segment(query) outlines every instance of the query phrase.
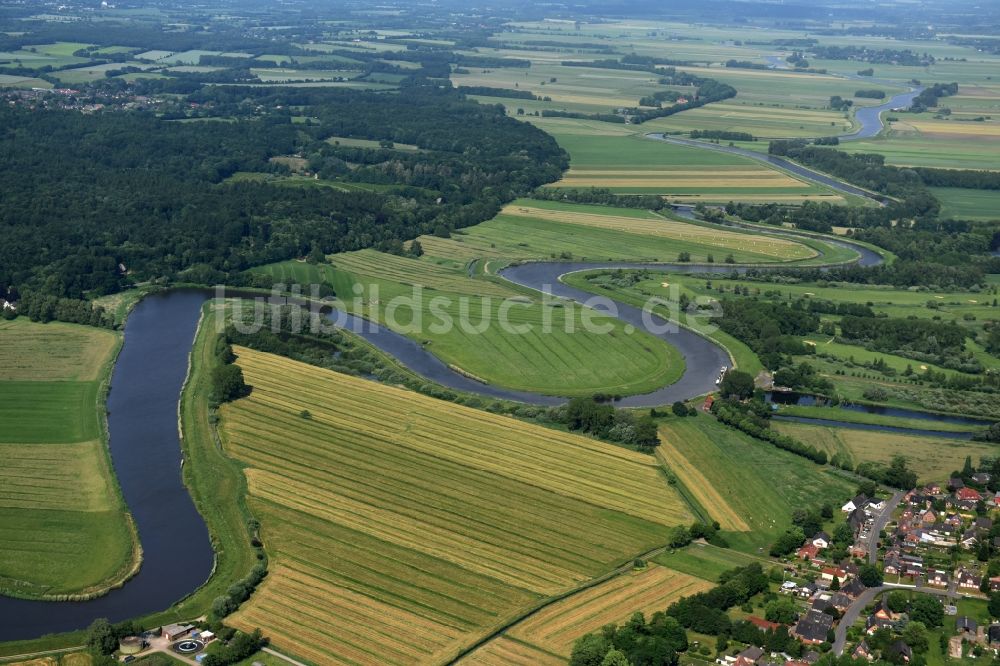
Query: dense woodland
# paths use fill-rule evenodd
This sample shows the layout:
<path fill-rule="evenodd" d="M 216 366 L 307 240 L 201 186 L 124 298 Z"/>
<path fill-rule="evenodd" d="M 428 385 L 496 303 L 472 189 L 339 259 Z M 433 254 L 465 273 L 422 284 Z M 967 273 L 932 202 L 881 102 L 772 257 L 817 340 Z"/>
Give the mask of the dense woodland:
<path fill-rule="evenodd" d="M 216 87 L 190 98 L 238 118 L 231 122 L 170 122 L 143 113 L 90 115 L 58 111 L 35 113 L 18 109 L 0 109 L 0 175 L 5 183 L 5 196 L 0 203 L 0 282 L 17 290 L 71 298 L 116 292 L 132 281 L 177 278 L 190 269 L 197 281 L 218 281 L 254 265 L 301 256 L 316 248 L 325 253 L 372 247 L 389 247 L 424 233 L 442 233 L 490 219 L 506 201 L 557 178 L 566 165 L 566 156 L 551 137 L 533 127 L 506 117 L 502 108 L 469 102 L 455 92 L 425 86 L 409 88 L 404 95 L 312 89 L 276 92 Z M 343 191 L 334 187 L 290 187 L 285 182 L 241 182 L 227 180 L 239 171 L 281 175 L 288 169 L 269 160 L 274 156 L 305 154 L 326 176 L 379 186 Z M 412 143 L 423 149 L 419 157 L 395 151 L 350 151 L 322 142 L 330 135 Z M 313 126 L 292 125 L 286 112 L 253 117 L 254 108 L 306 107 L 321 123 Z M 350 158 L 364 163 L 355 173 L 349 173 Z"/>

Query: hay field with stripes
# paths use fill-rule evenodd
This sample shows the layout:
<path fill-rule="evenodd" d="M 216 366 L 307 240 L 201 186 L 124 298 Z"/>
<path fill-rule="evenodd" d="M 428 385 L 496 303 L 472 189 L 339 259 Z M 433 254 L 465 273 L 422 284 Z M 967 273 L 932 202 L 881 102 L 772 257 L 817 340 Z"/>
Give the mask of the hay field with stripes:
<path fill-rule="evenodd" d="M 651 564 L 644 570 L 631 572 L 607 581 L 549 606 L 507 631 L 509 636 L 547 651 L 568 658 L 575 640 L 588 633 L 594 632 L 611 623 L 620 624 L 636 612 L 642 612 L 648 616 L 655 612 L 665 610 L 674 600 L 714 587 L 714 582 Z"/>
<path fill-rule="evenodd" d="M 680 252 L 688 252 L 692 262 L 705 262 L 710 254 L 719 263 L 731 252 L 736 262 L 749 263 L 800 260 L 816 256 L 816 251 L 806 245 L 787 239 L 769 237 L 701 225 L 644 210 L 585 205 L 533 199 L 520 199 L 508 205 L 494 219 L 455 233 L 448 240 L 425 235 L 419 239 L 426 256 L 462 263 L 481 258 L 527 259 L 550 259 L 567 252 L 572 259 L 597 261 L 614 260 L 675 262 Z"/>
<path fill-rule="evenodd" d="M 222 408 L 222 433 L 226 452 L 246 463 L 251 508 L 262 524 L 262 537 L 272 559 L 271 573 L 256 594 L 232 619 L 240 628 L 262 627 L 278 647 L 318 663 L 438 663 L 542 599 L 575 586 L 659 544 L 667 527 L 692 519 L 680 497 L 666 483 L 653 458 L 594 440 L 548 429 L 238 347 L 238 362 L 253 390 L 250 396 Z"/>
<path fill-rule="evenodd" d="M 16 591 L 20 595 L 52 597 L 90 592 L 116 581 L 131 565 L 136 552 L 125 506 L 119 496 L 103 435 L 101 385 L 109 371 L 120 337 L 110 331 L 71 324 L 37 324 L 22 318 L 0 324 L 0 461 L 0 590 Z"/>
<path fill-rule="evenodd" d="M 788 239 L 739 233 L 668 218 L 650 213 L 641 217 L 618 215 L 607 211 L 595 212 L 533 206 L 517 203 L 506 206 L 501 214 L 545 220 L 653 237 L 668 238 L 683 242 L 695 243 L 720 250 L 731 251 L 738 250 L 776 260 L 788 261 L 810 258 L 817 255 L 816 251 L 800 243 Z"/>

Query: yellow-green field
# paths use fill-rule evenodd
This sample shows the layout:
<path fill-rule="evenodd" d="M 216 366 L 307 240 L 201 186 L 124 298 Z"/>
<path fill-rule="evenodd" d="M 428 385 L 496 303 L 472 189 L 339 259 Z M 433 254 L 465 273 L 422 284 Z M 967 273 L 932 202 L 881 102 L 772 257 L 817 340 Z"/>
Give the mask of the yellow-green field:
<path fill-rule="evenodd" d="M 926 481 L 943 481 L 948 479 L 952 471 L 958 468 L 966 456 L 971 456 L 974 461 L 996 456 L 996 446 L 989 443 L 929 436 L 922 436 L 848 428 L 829 427 L 788 421 L 774 424 L 778 431 L 790 435 L 833 454 L 847 455 L 854 464 L 866 461 L 889 463 L 894 456 L 905 456 L 909 467 L 917 472 L 919 479 Z"/>
<path fill-rule="evenodd" d="M 575 640 L 588 633 L 598 631 L 607 624 L 621 624 L 636 612 L 642 612 L 648 616 L 655 612 L 665 610 L 673 601 L 711 588 L 715 585 L 708 580 L 677 572 L 661 566 L 651 564 L 645 569 L 624 574 L 551 605 L 509 630 L 507 634 L 511 637 L 536 646 L 546 651 L 568 658 Z"/>
<path fill-rule="evenodd" d="M 10 662 L 7 666 L 90 666 L 93 662 L 93 658 L 88 654 L 84 652 L 64 654 L 60 656 L 53 656 L 37 658 L 29 660 L 16 662 Z"/>
<path fill-rule="evenodd" d="M 653 458 L 582 437 L 562 433 L 242 348 L 236 350 L 252 394 L 222 409 L 223 439 L 227 452 L 246 463 L 252 510 L 262 523 L 262 536 L 272 558 L 271 573 L 253 598 L 232 619 L 241 628 L 262 627 L 277 647 L 318 663 L 396 663 L 439 662 L 542 599 L 573 587 L 659 544 L 668 526 L 692 519 L 683 502 L 666 483 Z"/>
<path fill-rule="evenodd" d="M 100 416 L 101 385 L 107 378 L 120 337 L 110 331 L 67 324 L 34 324 L 20 318 L 0 325 L 0 455 L 4 463 L 0 470 L 0 591 L 20 596 L 47 597 L 91 594 L 115 583 L 134 569 L 139 548 L 113 475 Z"/>

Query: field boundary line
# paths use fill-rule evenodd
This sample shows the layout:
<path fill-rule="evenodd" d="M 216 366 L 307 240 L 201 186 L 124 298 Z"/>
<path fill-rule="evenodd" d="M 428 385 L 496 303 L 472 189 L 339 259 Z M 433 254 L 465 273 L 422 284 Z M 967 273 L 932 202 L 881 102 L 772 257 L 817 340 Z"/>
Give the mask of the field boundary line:
<path fill-rule="evenodd" d="M 21 661 L 44 657 L 50 655 L 68 653 L 87 649 L 85 645 L 71 647 L 61 648 L 30 653 L 15 655 L 0 656 L 0 663 L 13 663 L 17 661 Z"/>
<path fill-rule="evenodd" d="M 507 631 L 552 605 L 631 571 L 635 559 L 649 559 L 668 550 L 668 546 L 659 546 L 652 549 L 636 555 L 630 561 L 620 565 L 608 572 L 584 582 L 573 588 L 544 600 L 513 618 L 458 652 L 454 657 L 445 662 L 445 666 L 452 666 L 456 664 L 462 659 L 494 639 L 504 635 Z"/>

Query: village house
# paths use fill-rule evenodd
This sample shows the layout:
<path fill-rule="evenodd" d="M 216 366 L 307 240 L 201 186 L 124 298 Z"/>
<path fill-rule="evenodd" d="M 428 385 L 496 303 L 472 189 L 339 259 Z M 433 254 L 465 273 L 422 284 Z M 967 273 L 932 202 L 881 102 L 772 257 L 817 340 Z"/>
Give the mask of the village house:
<path fill-rule="evenodd" d="M 972 488 L 966 487 L 955 490 L 955 500 L 960 502 L 964 502 L 968 501 L 977 502 L 982 499 L 980 492 Z"/>
<path fill-rule="evenodd" d="M 871 615 L 866 619 L 866 633 L 870 636 L 880 629 L 886 628 L 887 629 L 892 629 L 893 625 L 892 621 L 887 619 L 881 618 Z"/>
<path fill-rule="evenodd" d="M 912 650 L 903 640 L 898 640 L 889 647 L 887 656 L 892 663 L 909 663 L 912 657 Z"/>
<path fill-rule="evenodd" d="M 850 656 L 854 659 L 864 659 L 870 662 L 875 660 L 875 658 L 870 649 L 866 641 L 862 640 L 852 652 Z"/>
<path fill-rule="evenodd" d="M 972 481 L 980 485 L 984 486 L 989 483 L 991 479 L 991 475 L 989 473 L 981 472 L 977 472 L 971 476 Z"/>
<path fill-rule="evenodd" d="M 965 616 L 963 616 L 956 619 L 956 630 L 961 633 L 975 635 L 977 631 L 978 626 L 976 622 L 970 618 Z"/>
<path fill-rule="evenodd" d="M 970 550 L 978 546 L 979 541 L 977 533 L 975 529 L 969 529 L 960 537 L 959 543 L 965 550 Z"/>
<path fill-rule="evenodd" d="M 867 587 L 858 578 L 854 578 L 841 588 L 841 592 L 853 598 L 856 598 L 862 594 Z"/>
<path fill-rule="evenodd" d="M 832 629 L 833 623 L 833 617 L 823 612 L 811 611 L 802 616 L 793 629 L 791 634 L 806 644 L 819 644 L 826 641 L 828 632 Z"/>
<path fill-rule="evenodd" d="M 960 569 L 957 573 L 958 585 L 959 588 L 970 590 L 978 590 L 982 581 L 982 577 L 976 573 L 965 569 Z"/>
<path fill-rule="evenodd" d="M 191 631 L 195 629 L 194 625 L 184 624 L 172 624 L 163 626 L 161 635 L 169 641 L 174 641 L 188 635 Z"/>
<path fill-rule="evenodd" d="M 990 645 L 995 648 L 1000 646 L 1000 624 L 992 624 L 986 631 L 987 638 Z"/>
<path fill-rule="evenodd" d="M 841 511 L 849 514 L 859 509 L 863 509 L 868 503 L 868 499 L 864 494 L 860 494 L 847 502 L 842 508 Z"/>
<path fill-rule="evenodd" d="M 804 560 L 814 560 L 818 554 L 819 550 L 819 547 L 812 543 L 807 543 L 798 549 L 797 554 L 796 552 L 798 558 Z"/>
<path fill-rule="evenodd" d="M 933 570 L 927 574 L 927 584 L 933 586 L 946 587 L 950 582 L 950 576 L 945 571 L 939 570 Z"/>
<path fill-rule="evenodd" d="M 842 568 L 829 567 L 821 569 L 821 578 L 824 580 L 832 583 L 835 579 L 840 583 L 846 582 L 847 578 L 847 574 Z"/>
<path fill-rule="evenodd" d="M 989 578 L 989 590 L 992 592 L 1000 591 L 1000 576 L 997 576 Z"/>
<path fill-rule="evenodd" d="M 764 631 L 773 631 L 782 626 L 780 623 L 768 621 L 762 618 L 750 615 L 752 616 L 747 617 L 747 621 L 760 629 Z"/>
<path fill-rule="evenodd" d="M 962 479 L 958 477 L 951 477 L 948 484 L 948 488 L 952 489 L 953 491 L 966 487 Z"/>
<path fill-rule="evenodd" d="M 814 536 L 812 540 L 812 544 L 819 549 L 825 549 L 829 547 L 830 543 L 830 537 L 825 532 L 821 531 Z"/>
<path fill-rule="evenodd" d="M 928 526 L 934 525 L 938 519 L 937 514 L 931 509 L 927 509 L 920 514 L 920 519 L 922 524 Z"/>

